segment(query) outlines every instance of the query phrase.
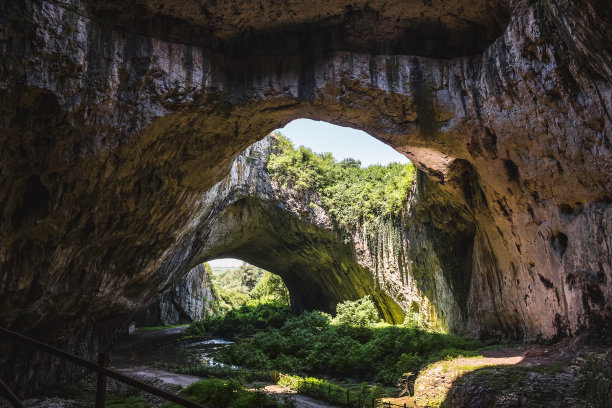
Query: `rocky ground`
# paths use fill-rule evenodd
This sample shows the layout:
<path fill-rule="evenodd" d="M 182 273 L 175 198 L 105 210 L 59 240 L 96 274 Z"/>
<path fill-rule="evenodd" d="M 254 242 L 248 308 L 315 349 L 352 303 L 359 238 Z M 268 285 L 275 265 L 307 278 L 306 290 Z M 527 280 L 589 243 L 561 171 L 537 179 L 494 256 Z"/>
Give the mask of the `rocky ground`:
<path fill-rule="evenodd" d="M 420 373 L 415 383 L 415 395 L 414 399 L 418 406 L 431 407 L 443 406 L 448 407 L 495 408 L 524 407 L 588 407 L 607 408 L 612 407 L 612 348 L 579 345 L 575 342 L 565 341 L 552 346 L 528 345 L 485 351 L 482 357 L 468 358 L 461 358 L 435 363 Z"/>
<path fill-rule="evenodd" d="M 585 345 L 580 337 L 549 345 L 528 344 L 502 348 L 494 347 L 485 351 L 479 357 L 463 357 L 432 364 L 420 373 L 415 381 L 413 397 L 383 398 L 383 402 L 410 407 L 453 407 L 488 408 L 541 407 L 612 408 L 612 347 Z M 171 328 L 154 331 L 141 331 L 118 344 L 113 355 L 113 367 L 122 373 L 156 385 L 174 393 L 199 379 L 198 377 L 170 372 L 133 360 L 130 352 L 136 347 L 149 348 L 177 340 L 183 328 Z M 25 400 L 25 406 L 33 408 L 76 408 L 92 406 L 95 393 L 95 376 L 91 375 L 62 392 L 55 392 L 53 397 Z M 268 392 L 280 398 L 293 397 L 298 407 L 311 408 L 326 408 L 334 406 L 301 395 L 274 384 L 257 384 Z M 123 398 L 132 391 L 125 385 L 109 379 L 108 388 L 111 398 L 119 396 Z M 146 399 L 148 406 L 159 406 L 163 404 L 163 400 L 147 395 Z M 0 408 L 9 408 L 8 403 L 0 400 Z"/>

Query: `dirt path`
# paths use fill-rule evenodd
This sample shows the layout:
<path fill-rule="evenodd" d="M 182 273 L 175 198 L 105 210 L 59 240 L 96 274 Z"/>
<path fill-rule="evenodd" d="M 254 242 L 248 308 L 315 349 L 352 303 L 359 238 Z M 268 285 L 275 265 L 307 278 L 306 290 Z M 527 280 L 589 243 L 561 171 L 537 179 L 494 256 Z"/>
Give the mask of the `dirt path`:
<path fill-rule="evenodd" d="M 293 398 L 299 408 L 337 408 L 337 406 L 328 404 L 324 402 L 302 395 L 298 394 L 293 390 L 288 389 L 280 386 L 276 384 L 269 384 L 264 387 L 264 389 L 267 393 L 272 394 L 280 398 L 285 396 L 289 396 Z"/>
<path fill-rule="evenodd" d="M 163 385 L 179 385 L 183 387 L 186 387 L 202 379 L 202 378 L 195 376 L 171 372 L 146 365 L 137 363 L 133 365 L 126 365 L 121 368 L 116 368 L 117 371 L 125 375 L 142 381 L 155 380 Z"/>
<path fill-rule="evenodd" d="M 115 369 L 125 375 L 142 380 L 153 380 L 160 385 L 178 385 L 185 387 L 203 378 L 195 376 L 175 373 L 153 367 L 135 360 L 133 350 L 149 350 L 161 345 L 178 340 L 185 327 L 163 329 L 147 331 L 138 331 L 134 334 L 121 339 L 113 350 L 113 359 L 112 364 Z M 294 391 L 269 382 L 264 388 L 265 392 L 280 398 L 284 396 L 289 396 L 293 398 L 299 408 L 336 408 L 337 406 L 328 404 L 303 395 L 299 395 Z"/>
<path fill-rule="evenodd" d="M 175 373 L 153 367 L 133 359 L 133 350 L 146 350 L 154 348 L 162 344 L 175 341 L 179 339 L 185 327 L 178 327 L 165 329 L 146 331 L 138 331 L 134 334 L 120 339 L 112 351 L 112 367 L 117 371 L 125 375 L 141 380 L 153 380 L 162 386 L 167 385 L 178 385 L 185 387 L 201 379 L 196 376 Z"/>

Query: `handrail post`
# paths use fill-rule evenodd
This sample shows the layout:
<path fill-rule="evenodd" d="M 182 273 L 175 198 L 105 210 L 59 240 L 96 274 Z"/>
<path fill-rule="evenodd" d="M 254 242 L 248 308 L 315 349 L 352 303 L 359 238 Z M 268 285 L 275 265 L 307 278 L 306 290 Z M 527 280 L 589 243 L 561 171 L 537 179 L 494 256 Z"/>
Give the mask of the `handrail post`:
<path fill-rule="evenodd" d="M 106 375 L 99 373 L 97 381 L 96 397 L 96 401 L 95 408 L 104 408 L 105 404 L 106 379 Z M 107 368 L 109 364 L 109 352 L 104 352 L 98 354 L 98 364 L 102 367 Z"/>
<path fill-rule="evenodd" d="M 170 402 L 173 402 L 187 408 L 206 408 L 205 405 L 186 399 L 180 396 L 163 390 L 159 388 L 130 377 L 108 368 L 106 368 L 50 345 L 4 328 L 0 326 L 0 335 L 8 336 L 12 340 L 25 343 L 33 347 L 59 357 L 65 360 L 86 368 L 106 377 L 110 377 L 123 383 L 162 398 Z M 3 383 L 0 386 L 0 392 L 2 387 Z"/>
<path fill-rule="evenodd" d="M 24 408 L 24 406 L 20 400 L 14 392 L 9 388 L 7 384 L 5 384 L 3 380 L 0 378 L 0 388 L 1 394 L 5 396 L 6 399 L 16 408 Z"/>

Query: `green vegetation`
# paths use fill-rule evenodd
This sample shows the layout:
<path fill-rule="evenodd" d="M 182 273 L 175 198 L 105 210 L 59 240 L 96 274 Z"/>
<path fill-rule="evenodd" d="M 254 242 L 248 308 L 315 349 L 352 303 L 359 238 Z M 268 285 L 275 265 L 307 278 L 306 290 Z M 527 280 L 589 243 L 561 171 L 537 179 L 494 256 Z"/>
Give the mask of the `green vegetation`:
<path fill-rule="evenodd" d="M 337 305 L 336 316 L 333 321 L 335 324 L 353 325 L 361 327 L 364 327 L 368 325 L 379 321 L 377 309 L 369 296 L 363 298 L 356 301 L 346 301 Z"/>
<path fill-rule="evenodd" d="M 193 323 L 186 332 L 191 335 L 214 334 L 229 337 L 252 335 L 216 352 L 215 357 L 218 361 L 254 369 L 273 370 L 298 374 L 303 373 L 355 378 L 367 381 L 374 381 L 386 384 L 394 384 L 407 373 L 411 376 L 429 363 L 461 355 L 468 356 L 476 355 L 482 344 L 474 339 L 439 333 L 408 325 L 394 326 L 382 323 L 371 323 L 370 302 L 368 298 L 339 305 L 336 318 L 318 311 L 306 312 L 299 316 L 291 316 L 288 307 L 277 303 L 248 305 L 219 317 L 209 318 L 202 322 Z M 349 319 L 347 315 L 357 310 L 358 319 Z"/>
<path fill-rule="evenodd" d="M 393 163 L 386 166 L 375 165 L 362 168 L 359 160 L 347 159 L 338 162 L 330 153 L 316 154 L 310 149 L 303 147 L 295 148 L 289 140 L 277 131 L 273 136 L 275 140 L 274 150 L 267 165 L 267 170 L 273 179 L 285 186 L 304 191 L 314 190 L 319 194 L 323 205 L 337 225 L 350 232 L 358 221 L 367 223 L 379 218 L 398 214 L 407 197 L 416 173 L 414 165 Z"/>
<path fill-rule="evenodd" d="M 356 407 L 373 406 L 372 402 L 378 401 L 385 393 L 384 389 L 378 386 L 372 387 L 365 383 L 356 388 L 349 388 L 338 385 L 327 380 L 311 377 L 305 377 L 287 375 L 283 375 L 278 382 L 279 385 L 296 391 L 300 394 L 307 395 L 317 399 L 344 406 Z"/>
<path fill-rule="evenodd" d="M 211 280 L 216 298 L 216 303 L 214 307 L 216 314 L 223 314 L 241 307 L 254 300 L 258 302 L 278 302 L 289 305 L 289 293 L 281 278 L 262 269 L 255 266 L 244 263 L 239 268 L 221 268 L 215 273 L 212 269 Z"/>
<path fill-rule="evenodd" d="M 612 360 L 604 354 L 591 354 L 586 359 L 581 368 L 581 372 L 585 377 L 585 384 L 584 393 L 585 399 L 591 403 L 594 407 L 599 408 L 607 407 L 610 402 L 610 393 L 612 390 Z"/>
<path fill-rule="evenodd" d="M 234 379 L 226 380 L 216 378 L 212 378 L 196 382 L 189 386 L 182 391 L 181 395 L 196 402 L 204 404 L 212 408 L 260 408 L 273 406 L 280 407 L 288 407 L 292 406 L 289 402 L 280 403 L 260 390 L 255 390 L 245 389 L 243 385 L 240 381 Z M 173 404 L 167 404 L 165 408 L 174 408 L 180 406 Z"/>
<path fill-rule="evenodd" d="M 251 299 L 250 293 L 263 277 L 265 271 L 252 265 L 244 263 L 238 268 L 228 269 L 212 274 L 212 282 L 217 300 L 216 308 L 216 312 L 222 314 L 233 309 L 239 308 L 245 304 Z"/>
<path fill-rule="evenodd" d="M 290 302 L 289 292 L 281 277 L 266 271 L 262 278 L 250 293 L 251 298 L 263 303 L 270 302 L 280 303 L 288 306 Z"/>
<path fill-rule="evenodd" d="M 204 320 L 191 323 L 189 327 L 183 332 L 185 336 L 202 336 L 206 334 L 212 334 L 219 335 L 229 338 L 234 338 L 237 336 L 245 336 L 254 334 L 258 331 L 268 328 L 280 328 L 292 314 L 288 305 L 284 303 L 271 301 L 265 302 L 260 302 L 254 301 L 244 305 L 239 308 L 228 311 L 225 315 L 207 316 Z"/>

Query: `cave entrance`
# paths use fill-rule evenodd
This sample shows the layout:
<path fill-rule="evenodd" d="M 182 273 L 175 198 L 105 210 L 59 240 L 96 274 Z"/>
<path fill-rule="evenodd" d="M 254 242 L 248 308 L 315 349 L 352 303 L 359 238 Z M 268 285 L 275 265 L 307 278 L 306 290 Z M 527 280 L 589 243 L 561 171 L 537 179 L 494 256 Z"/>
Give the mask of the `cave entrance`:
<path fill-rule="evenodd" d="M 339 161 L 350 159 L 358 160 L 362 166 L 379 165 L 387 165 L 391 163 L 409 164 L 410 160 L 405 156 L 386 144 L 367 133 L 358 129 L 337 125 L 327 122 L 303 118 L 299 118 L 292 121 L 276 131 L 281 133 L 291 140 L 296 147 L 301 146 L 311 149 L 316 153 L 321 154 L 329 152 Z"/>
<path fill-rule="evenodd" d="M 402 308 L 388 294 L 392 289 L 385 275 L 388 270 L 401 274 L 406 272 L 404 260 L 387 256 L 383 253 L 393 245 L 401 245 L 399 214 L 415 176 L 414 166 L 401 154 L 362 131 L 299 118 L 248 148 L 235 160 L 229 175 L 215 187 L 226 196 L 223 209 L 216 214 L 216 221 L 206 233 L 208 243 L 204 249 L 204 260 L 219 258 L 239 259 L 281 276 L 289 291 L 292 310 L 297 313 L 307 310 L 320 310 L 334 314 L 338 302 L 359 299 L 368 295 L 373 299 L 382 318 L 389 322 L 402 323 L 404 315 Z M 382 235 L 387 242 L 376 242 Z M 390 234 L 397 240 L 389 241 Z"/>
<path fill-rule="evenodd" d="M 207 262 L 210 268 L 211 285 L 213 289 L 213 312 L 222 314 L 230 310 L 235 309 L 252 302 L 260 302 L 265 303 L 272 302 L 286 305 L 290 305 L 290 295 L 286 285 L 281 277 L 268 271 L 237 259 L 226 258 L 224 259 L 215 259 Z"/>

